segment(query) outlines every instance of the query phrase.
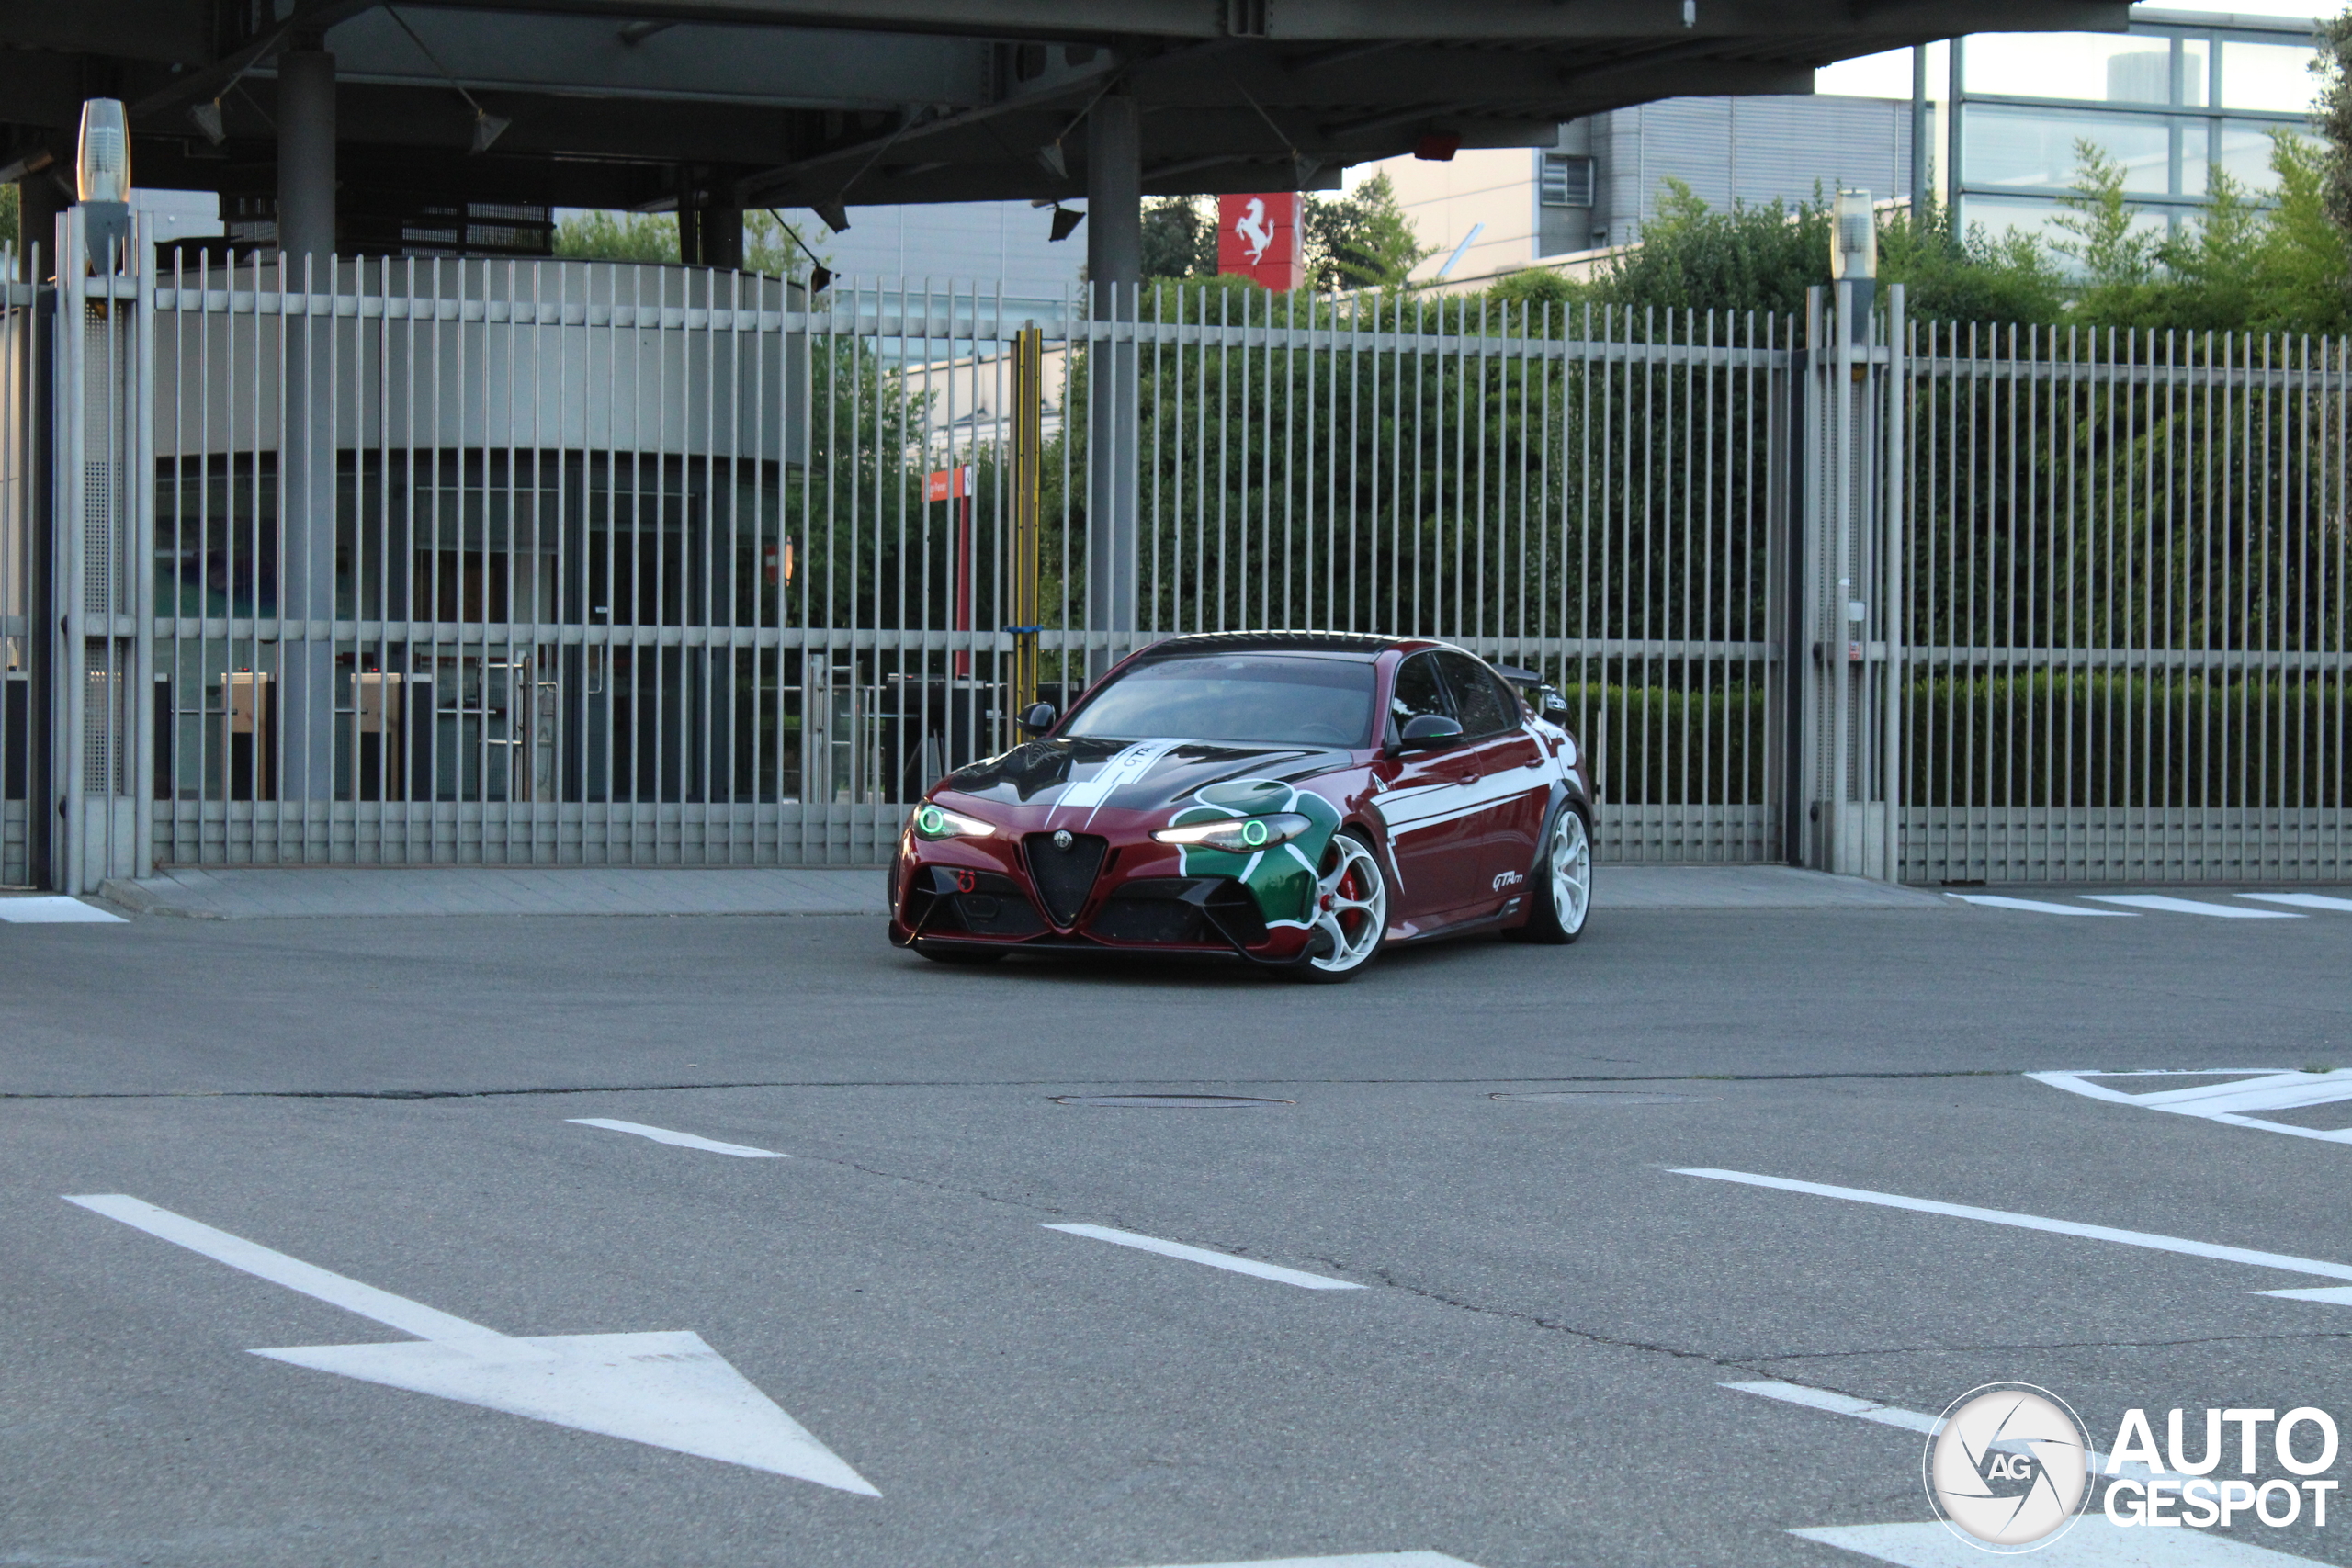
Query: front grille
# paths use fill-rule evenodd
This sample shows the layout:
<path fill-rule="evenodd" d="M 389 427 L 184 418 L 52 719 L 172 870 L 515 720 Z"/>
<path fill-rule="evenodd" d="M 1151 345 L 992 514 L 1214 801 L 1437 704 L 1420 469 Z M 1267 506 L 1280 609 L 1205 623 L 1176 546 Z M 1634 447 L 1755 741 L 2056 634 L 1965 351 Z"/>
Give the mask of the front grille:
<path fill-rule="evenodd" d="M 1053 833 L 1028 834 L 1024 843 L 1031 877 L 1047 914 L 1056 925 L 1066 929 L 1075 924 L 1099 873 L 1107 849 L 1107 840 L 1096 835 L 1072 834 L 1069 849 L 1057 849 Z"/>
<path fill-rule="evenodd" d="M 1096 915 L 1090 928 L 1093 934 L 1106 941 L 1145 943 L 1201 944 L 1214 940 L 1198 908 L 1175 897 L 1131 886 L 1121 890 L 1107 900 Z M 1189 885 L 1179 881 L 1172 885 L 1180 895 Z"/>
<path fill-rule="evenodd" d="M 966 931 L 978 934 L 1022 939 L 1038 934 L 1046 929 L 1028 899 L 1016 893 L 972 893 L 957 895 L 953 902 L 956 914 Z"/>

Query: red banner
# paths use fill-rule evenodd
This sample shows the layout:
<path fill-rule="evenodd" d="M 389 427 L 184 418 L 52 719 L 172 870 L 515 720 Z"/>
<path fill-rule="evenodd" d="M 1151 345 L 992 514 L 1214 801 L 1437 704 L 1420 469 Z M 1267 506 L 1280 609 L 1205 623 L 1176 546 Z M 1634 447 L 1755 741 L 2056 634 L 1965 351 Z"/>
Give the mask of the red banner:
<path fill-rule="evenodd" d="M 1305 283 L 1301 197 L 1295 191 L 1220 196 L 1218 265 L 1220 273 L 1250 276 L 1270 289 L 1287 292 Z"/>

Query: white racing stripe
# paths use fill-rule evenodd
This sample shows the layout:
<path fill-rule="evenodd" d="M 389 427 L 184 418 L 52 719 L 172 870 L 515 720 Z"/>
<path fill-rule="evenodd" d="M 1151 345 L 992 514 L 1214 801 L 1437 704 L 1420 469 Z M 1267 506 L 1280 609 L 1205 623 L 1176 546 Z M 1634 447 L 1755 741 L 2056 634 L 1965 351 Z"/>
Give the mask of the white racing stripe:
<path fill-rule="evenodd" d="M 1362 1290 L 1367 1286 L 1117 1229 L 1088 1224 L 1046 1224 L 1043 1227 L 1311 1290 Z"/>
<path fill-rule="evenodd" d="M 2301 919 L 2306 917 L 2278 910 L 2243 908 L 2161 895 L 2085 895 L 2088 898 L 2100 902 L 2150 909 L 2224 919 Z"/>
<path fill-rule="evenodd" d="M 662 1144 L 747 1158 L 791 1158 L 789 1155 L 746 1145 L 720 1142 L 693 1134 L 623 1121 L 602 1118 L 571 1118 L 569 1122 L 632 1134 Z"/>
<path fill-rule="evenodd" d="M 1677 1168 L 1673 1173 L 1986 1223 L 2340 1280 L 2352 1280 L 2351 1265 L 2105 1226 L 1764 1175 L 1713 1168 Z"/>
<path fill-rule="evenodd" d="M 1167 752 L 1186 742 L 1176 738 L 1139 741 L 1125 747 L 1103 761 L 1091 777 L 1068 784 L 1047 815 L 1048 826 L 1063 809 L 1088 811 L 1087 821 L 1119 789 L 1141 780 Z"/>
<path fill-rule="evenodd" d="M 1994 895 L 1974 895 L 1952 893 L 1946 896 L 1974 905 L 2062 916 L 2109 918 L 2138 918 L 2135 914 L 2123 910 L 2095 909 L 2075 905 Z"/>

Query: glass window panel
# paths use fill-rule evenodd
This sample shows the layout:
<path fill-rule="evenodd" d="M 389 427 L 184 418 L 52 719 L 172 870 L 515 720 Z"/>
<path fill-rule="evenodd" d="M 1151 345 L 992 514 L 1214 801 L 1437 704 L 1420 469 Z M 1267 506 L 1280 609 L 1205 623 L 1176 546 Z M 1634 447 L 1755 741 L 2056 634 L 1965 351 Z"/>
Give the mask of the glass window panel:
<path fill-rule="evenodd" d="M 2316 51 L 2306 46 L 2223 40 L 2221 44 L 2221 70 L 2220 107 L 2304 113 L 2313 107 L 2319 80 L 2310 69 Z"/>
<path fill-rule="evenodd" d="M 1971 105 L 1964 107 L 1961 171 L 1966 186 L 1988 185 L 2067 190 L 2075 185 L 2078 140 L 2092 142 L 2122 165 L 2127 191 L 2161 195 L 2170 193 L 2170 130 L 2164 120 L 2122 115 Z"/>
<path fill-rule="evenodd" d="M 2270 165 L 2274 126 L 2244 122 L 2222 122 L 2220 128 L 2218 164 L 2231 177 L 2251 192 L 2267 195 L 2277 190 L 2278 179 Z M 2200 177 L 2192 187 L 2192 193 L 2201 194 L 2205 184 Z M 2185 159 L 2184 176 L 2189 172 Z"/>
<path fill-rule="evenodd" d="M 2174 102 L 2172 39 L 2163 36 L 2074 33 L 2031 34 L 1986 33 L 1968 36 L 1963 42 L 1963 91 L 1967 93 L 2054 98 L 2093 102 L 2168 104 Z M 2186 102 L 2201 103 L 2201 88 Z"/>
<path fill-rule="evenodd" d="M 2013 231 L 2029 235 L 2046 246 L 2073 242 L 2074 235 L 2058 227 L 2057 220 L 2066 213 L 2054 200 L 1970 195 L 1962 198 L 1956 216 L 1963 230 L 1981 228 L 1994 239 Z M 2132 213 L 2132 229 L 2136 232 L 2162 238 L 2169 231 L 2170 220 L 2165 210 L 2143 209 Z M 2080 265 L 2070 257 L 2053 253 L 2052 258 L 2064 274 L 2078 275 Z"/>

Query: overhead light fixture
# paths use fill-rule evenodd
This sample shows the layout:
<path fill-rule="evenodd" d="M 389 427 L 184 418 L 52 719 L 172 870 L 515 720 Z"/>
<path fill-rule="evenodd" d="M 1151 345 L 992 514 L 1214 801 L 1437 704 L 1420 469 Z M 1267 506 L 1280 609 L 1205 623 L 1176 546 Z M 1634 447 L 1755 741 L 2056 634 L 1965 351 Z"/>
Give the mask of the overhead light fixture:
<path fill-rule="evenodd" d="M 1048 242 L 1063 242 L 1071 236 L 1084 220 L 1086 215 L 1083 210 L 1068 209 L 1055 202 Z"/>
<path fill-rule="evenodd" d="M 1451 162 L 1461 147 L 1463 139 L 1457 132 L 1432 131 L 1422 135 L 1416 141 L 1412 153 L 1415 159 L 1422 161 Z"/>
<path fill-rule="evenodd" d="M 1057 139 L 1040 147 L 1036 154 L 1038 163 L 1057 179 L 1068 179 L 1068 167 L 1061 141 Z"/>
<path fill-rule="evenodd" d="M 511 119 L 492 114 L 476 104 L 476 118 L 470 150 L 472 154 L 480 154 L 487 152 L 511 126 Z"/>
<path fill-rule="evenodd" d="M 85 102 L 79 130 L 76 164 L 78 199 L 83 202 L 126 203 L 130 186 L 130 162 L 125 107 L 119 99 L 94 97 Z"/>
<path fill-rule="evenodd" d="M 851 224 L 844 205 L 838 200 L 812 204 L 811 209 L 831 232 L 838 233 L 849 231 Z"/>
<path fill-rule="evenodd" d="M 225 129 L 223 107 L 220 99 L 217 98 L 209 102 L 197 105 L 189 109 L 190 119 L 210 144 L 217 147 L 225 142 Z"/>
<path fill-rule="evenodd" d="M 1294 157 L 1294 171 L 1297 188 L 1306 189 L 1321 171 L 1322 164 L 1321 161 L 1300 154 Z"/>
<path fill-rule="evenodd" d="M 825 290 L 833 280 L 835 275 L 827 267 L 821 265 L 812 266 L 808 279 L 808 291 L 812 296 Z"/>

